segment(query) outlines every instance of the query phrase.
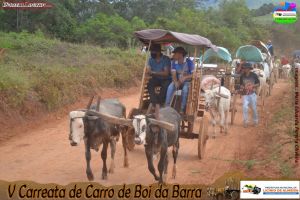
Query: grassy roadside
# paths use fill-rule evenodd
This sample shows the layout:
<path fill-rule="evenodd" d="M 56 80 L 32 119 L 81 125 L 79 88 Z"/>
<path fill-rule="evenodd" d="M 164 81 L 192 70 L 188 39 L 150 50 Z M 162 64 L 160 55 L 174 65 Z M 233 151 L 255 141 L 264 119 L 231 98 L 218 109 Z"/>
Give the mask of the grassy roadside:
<path fill-rule="evenodd" d="M 294 123 L 295 122 L 294 118 L 295 114 L 294 111 L 295 105 L 293 89 L 284 91 L 280 99 L 276 99 L 271 113 L 267 113 L 268 123 L 267 127 L 259 129 L 257 134 L 253 134 L 252 139 L 255 143 L 255 147 L 251 146 L 253 149 L 245 148 L 249 151 L 243 152 L 242 160 L 235 160 L 234 162 L 238 170 L 242 170 L 248 178 L 260 178 L 264 177 L 286 179 L 299 177 L 299 171 L 297 174 L 297 167 L 294 162 L 295 156 L 294 152 L 295 152 L 294 136 L 295 132 Z M 293 88 L 292 80 L 289 84 L 290 88 Z"/>
<path fill-rule="evenodd" d="M 144 61 L 144 57 L 140 55 L 134 50 L 121 50 L 117 48 L 112 48 L 104 49 L 96 46 L 72 44 L 45 38 L 42 33 L 30 34 L 25 32 L 19 33 L 6 33 L 0 32 L 0 48 L 6 48 L 5 55 L 0 60 L 0 112 L 4 113 L 8 113 L 12 110 L 19 110 L 21 115 L 25 115 L 31 111 L 29 110 L 37 107 L 43 110 L 52 111 L 66 105 L 74 102 L 81 96 L 90 94 L 105 87 L 128 87 L 134 84 L 135 79 L 141 77 Z"/>

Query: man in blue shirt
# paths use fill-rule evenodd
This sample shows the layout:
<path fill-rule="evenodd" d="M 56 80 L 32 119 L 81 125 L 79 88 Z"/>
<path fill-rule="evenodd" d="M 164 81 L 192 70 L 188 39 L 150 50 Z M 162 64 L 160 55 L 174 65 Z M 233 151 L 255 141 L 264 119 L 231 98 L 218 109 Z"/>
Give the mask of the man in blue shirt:
<path fill-rule="evenodd" d="M 149 92 L 150 98 L 150 102 L 154 107 L 155 105 L 155 113 L 158 114 L 158 111 L 161 105 L 165 102 L 166 94 L 167 89 L 170 82 L 170 69 L 171 63 L 170 58 L 166 56 L 161 53 L 161 46 L 158 44 L 153 44 L 150 49 L 151 52 L 151 56 L 148 61 L 147 72 L 151 77 L 148 83 L 147 87 Z M 161 87 L 160 91 L 158 95 L 154 92 L 156 87 Z"/>
<path fill-rule="evenodd" d="M 185 113 L 187 101 L 189 90 L 190 84 L 192 79 L 192 75 L 194 70 L 194 63 L 190 59 L 185 57 L 187 53 L 183 47 L 178 47 L 172 52 L 174 53 L 173 58 L 174 59 L 171 64 L 171 68 L 172 78 L 173 82 L 169 85 L 167 92 L 166 103 L 167 106 L 170 106 L 171 100 L 175 90 L 182 88 L 182 95 L 181 108 L 180 112 L 181 114 Z"/>

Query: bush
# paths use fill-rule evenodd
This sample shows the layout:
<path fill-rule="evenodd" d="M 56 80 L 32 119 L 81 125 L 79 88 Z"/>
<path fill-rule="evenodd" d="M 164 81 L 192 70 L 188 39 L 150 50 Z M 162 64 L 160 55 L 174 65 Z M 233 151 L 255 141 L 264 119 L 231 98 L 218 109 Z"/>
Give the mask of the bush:
<path fill-rule="evenodd" d="M 104 87 L 128 87 L 134 84 L 135 79 L 141 79 L 142 71 L 144 64 L 144 56 L 138 54 L 132 50 L 121 50 L 117 48 L 108 48 L 104 49 L 99 47 L 88 45 L 80 45 L 47 39 L 42 34 L 31 34 L 24 32 L 19 34 L 13 33 L 0 33 L 0 45 L 6 44 L 6 47 L 10 47 L 6 53 L 4 58 L 0 63 L 0 98 L 5 99 L 5 104 L 11 107 L 22 107 L 22 103 L 33 93 L 37 95 L 36 99 L 45 106 L 49 110 L 53 110 L 74 102 L 81 96 L 90 94 Z"/>

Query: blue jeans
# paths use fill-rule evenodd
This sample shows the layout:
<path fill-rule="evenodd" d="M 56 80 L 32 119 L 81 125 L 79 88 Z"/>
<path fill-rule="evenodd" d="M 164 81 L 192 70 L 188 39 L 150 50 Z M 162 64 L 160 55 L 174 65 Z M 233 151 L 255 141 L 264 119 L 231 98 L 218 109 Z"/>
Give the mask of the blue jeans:
<path fill-rule="evenodd" d="M 184 112 L 186 107 L 188 95 L 189 90 L 190 82 L 184 82 L 183 85 L 181 99 L 182 99 L 181 102 L 181 111 Z M 176 90 L 176 88 L 174 82 L 172 82 L 169 86 L 167 91 L 166 102 L 166 106 L 170 106 L 171 101 L 174 93 Z"/>
<path fill-rule="evenodd" d="M 244 123 L 248 123 L 248 110 L 249 104 L 251 105 L 253 112 L 253 119 L 254 123 L 258 123 L 257 105 L 257 95 L 254 93 L 249 95 L 244 95 L 243 98 L 243 113 Z"/>

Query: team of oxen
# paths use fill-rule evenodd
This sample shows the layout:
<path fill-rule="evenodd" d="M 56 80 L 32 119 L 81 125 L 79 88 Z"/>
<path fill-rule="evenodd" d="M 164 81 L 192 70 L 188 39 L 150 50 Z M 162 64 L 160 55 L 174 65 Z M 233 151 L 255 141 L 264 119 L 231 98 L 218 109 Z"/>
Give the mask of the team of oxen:
<path fill-rule="evenodd" d="M 101 100 L 98 96 L 97 103 L 92 105 L 93 97 L 92 97 L 85 109 L 70 112 L 70 133 L 69 138 L 71 146 L 78 146 L 83 139 L 85 147 L 86 167 L 86 174 L 89 181 L 94 179 L 90 164 L 91 158 L 91 149 L 98 151 L 101 144 L 102 146 L 101 157 L 103 161 L 102 175 L 102 179 L 107 179 L 108 172 L 113 174 L 115 166 L 114 161 L 116 149 L 116 144 L 121 134 L 124 154 L 124 167 L 129 167 L 127 147 L 127 133 L 129 129 L 134 129 L 135 133 L 135 144 L 144 144 L 146 157 L 148 164 L 148 169 L 157 181 L 161 183 L 166 181 L 168 165 L 168 147 L 172 147 L 173 163 L 172 177 L 176 178 L 176 164 L 179 147 L 179 134 L 180 130 L 181 116 L 176 110 L 171 107 L 160 108 L 158 120 L 152 115 L 137 115 L 130 119 L 126 119 L 126 108 L 118 99 L 105 99 Z M 227 133 L 228 129 L 228 113 L 230 112 L 231 98 L 232 95 L 229 89 L 223 86 L 203 90 L 206 104 L 206 110 L 210 113 L 215 134 L 216 116 L 219 116 L 221 131 Z M 254 70 L 259 76 L 262 88 L 266 83 L 266 73 L 258 67 Z M 158 166 L 159 175 L 156 172 L 153 162 L 154 157 L 158 152 L 160 155 Z M 290 66 L 281 66 L 283 77 L 287 78 L 290 72 Z M 279 72 L 280 65 L 275 63 L 273 71 L 275 74 L 275 80 L 280 77 Z M 111 152 L 111 161 L 109 169 L 107 167 L 107 153 L 109 144 Z"/>
<path fill-rule="evenodd" d="M 102 179 L 107 179 L 108 171 L 113 174 L 115 165 L 114 162 L 114 158 L 116 150 L 116 144 L 121 134 L 124 153 L 124 167 L 128 167 L 127 144 L 127 139 L 126 135 L 129 127 L 134 128 L 139 141 L 144 144 L 147 161 L 149 170 L 157 181 L 162 182 L 165 178 L 167 173 L 168 159 L 167 151 L 169 146 L 173 148 L 173 155 L 174 165 L 172 175 L 175 179 L 176 173 L 176 163 L 179 146 L 179 126 L 181 121 L 181 117 L 177 111 L 170 107 L 161 108 L 160 111 L 159 120 L 150 115 L 138 115 L 133 118 L 135 119 L 126 119 L 126 109 L 124 105 L 116 99 L 109 99 L 101 100 L 98 96 L 97 104 L 92 106 L 93 96 L 85 109 L 70 112 L 70 133 L 69 138 L 71 146 L 78 146 L 83 139 L 85 145 L 86 167 L 86 172 L 88 180 L 93 180 L 94 178 L 90 165 L 91 157 L 91 149 L 98 151 L 101 144 L 102 146 L 101 157 L 103 161 L 102 175 Z M 160 154 L 160 158 L 158 166 L 159 175 L 156 174 L 153 162 L 153 156 L 159 152 Z M 111 153 L 111 162 L 109 170 L 107 168 L 107 155 L 108 145 L 110 145 Z"/>

